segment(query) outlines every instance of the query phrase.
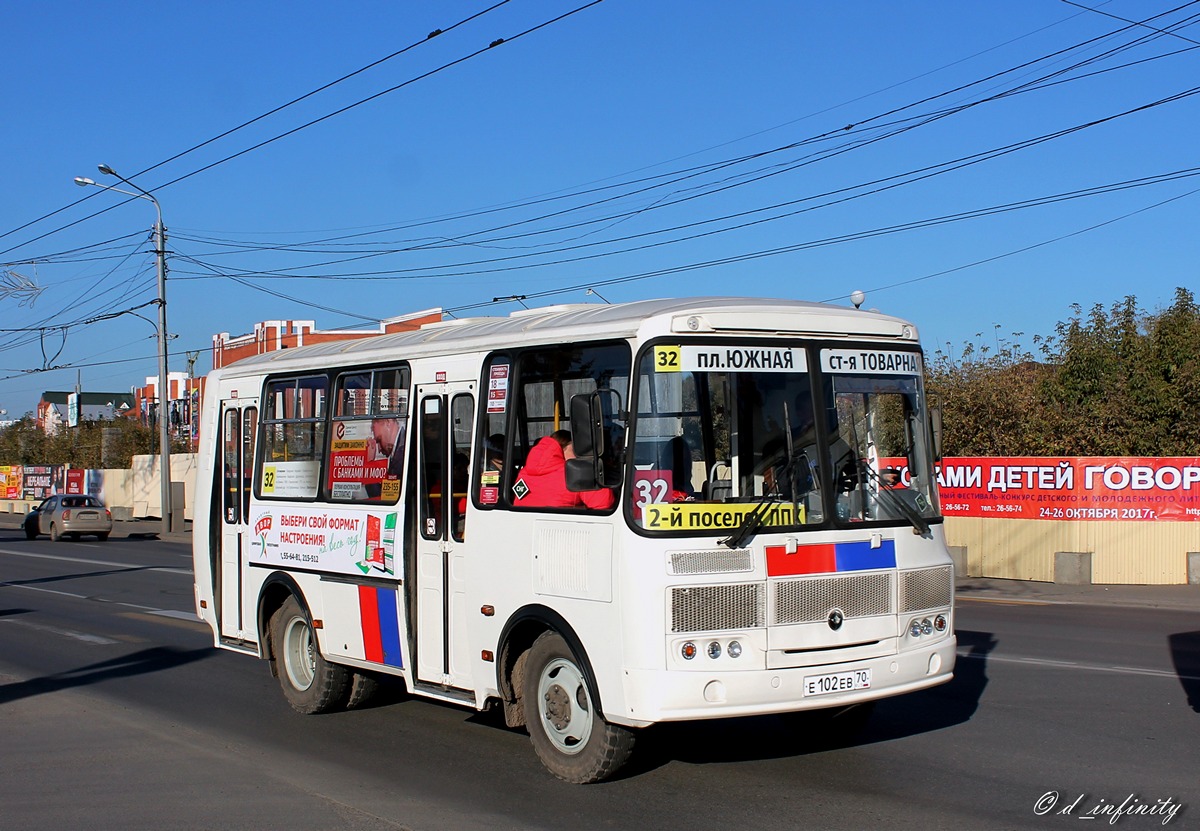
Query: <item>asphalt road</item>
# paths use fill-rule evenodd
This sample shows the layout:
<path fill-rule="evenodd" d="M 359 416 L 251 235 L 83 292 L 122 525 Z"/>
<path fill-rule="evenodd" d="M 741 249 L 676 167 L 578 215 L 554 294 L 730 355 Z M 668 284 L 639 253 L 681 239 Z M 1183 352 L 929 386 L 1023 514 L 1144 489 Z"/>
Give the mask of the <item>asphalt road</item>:
<path fill-rule="evenodd" d="M 806 736 L 804 719 L 759 718 L 653 728 L 642 736 L 638 761 L 617 781 L 582 787 L 560 783 L 541 769 L 524 734 L 507 731 L 489 716 L 396 694 L 379 707 L 325 716 L 301 717 L 289 709 L 265 663 L 210 648 L 209 634 L 193 617 L 189 551 L 183 542 L 115 539 L 104 544 L 28 542 L 16 531 L 0 530 L 0 829 L 197 829 L 206 828 L 371 829 L 574 828 L 578 829 L 875 828 L 1072 828 L 1091 811 L 1106 825 L 1116 804 L 1160 813 L 1119 817 L 1122 828 L 1200 827 L 1200 610 L 966 599 L 959 605 L 960 662 L 952 684 L 881 703 L 863 734 L 843 746 L 820 746 Z"/>

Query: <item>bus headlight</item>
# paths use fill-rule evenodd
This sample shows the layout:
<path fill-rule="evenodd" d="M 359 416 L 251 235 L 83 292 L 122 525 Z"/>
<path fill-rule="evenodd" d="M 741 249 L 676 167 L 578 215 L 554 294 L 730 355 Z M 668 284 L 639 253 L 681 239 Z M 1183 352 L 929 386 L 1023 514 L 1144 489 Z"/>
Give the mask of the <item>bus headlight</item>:
<path fill-rule="evenodd" d="M 922 633 L 922 628 L 920 620 L 914 619 L 910 622 L 909 629 L 909 635 L 914 638 L 920 637 Z"/>
<path fill-rule="evenodd" d="M 932 634 L 933 630 L 933 623 L 929 618 L 925 618 L 921 623 L 921 635 L 928 635 Z"/>
<path fill-rule="evenodd" d="M 708 645 L 707 652 L 708 656 L 712 659 L 716 659 L 719 658 L 722 652 L 722 647 L 720 642 L 714 641 Z"/>
<path fill-rule="evenodd" d="M 946 614 L 938 614 L 934 620 L 934 628 L 938 633 L 945 632 L 948 627 L 948 620 Z"/>
<path fill-rule="evenodd" d="M 726 649 L 730 658 L 738 658 L 742 654 L 743 648 L 739 641 L 731 641 Z"/>
<path fill-rule="evenodd" d="M 686 660 L 691 660 L 697 655 L 697 649 L 695 644 L 689 641 L 684 643 L 681 648 L 682 657 Z"/>

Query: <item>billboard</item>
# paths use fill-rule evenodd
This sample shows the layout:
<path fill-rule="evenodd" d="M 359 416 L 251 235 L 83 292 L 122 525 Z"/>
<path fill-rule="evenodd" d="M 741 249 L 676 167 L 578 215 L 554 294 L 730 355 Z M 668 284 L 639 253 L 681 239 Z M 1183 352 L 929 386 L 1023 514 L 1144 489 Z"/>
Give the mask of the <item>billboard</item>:
<path fill-rule="evenodd" d="M 943 459 L 937 471 L 942 514 L 948 517 L 960 516 L 1063 521 L 1200 521 L 1200 457 L 963 457 Z"/>

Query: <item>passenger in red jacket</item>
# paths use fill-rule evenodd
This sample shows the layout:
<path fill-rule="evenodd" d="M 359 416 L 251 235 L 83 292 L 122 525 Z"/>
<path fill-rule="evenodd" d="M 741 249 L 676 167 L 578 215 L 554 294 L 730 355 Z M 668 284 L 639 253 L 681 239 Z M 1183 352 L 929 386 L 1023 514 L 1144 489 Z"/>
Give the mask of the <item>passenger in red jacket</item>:
<path fill-rule="evenodd" d="M 541 439 L 531 450 L 514 486 L 518 506 L 525 507 L 585 508 L 593 510 L 607 510 L 612 508 L 616 500 L 614 490 L 606 488 L 583 492 L 572 492 L 567 489 L 565 469 L 567 459 L 574 458 L 570 431 L 561 430 Z"/>

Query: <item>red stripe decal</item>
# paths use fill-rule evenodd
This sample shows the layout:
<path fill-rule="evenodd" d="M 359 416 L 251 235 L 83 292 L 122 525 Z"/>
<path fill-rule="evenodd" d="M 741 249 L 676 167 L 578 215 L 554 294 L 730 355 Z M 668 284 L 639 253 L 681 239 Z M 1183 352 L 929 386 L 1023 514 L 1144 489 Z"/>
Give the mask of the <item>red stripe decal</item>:
<path fill-rule="evenodd" d="M 364 656 L 366 661 L 383 662 L 383 650 L 381 637 L 377 595 L 375 588 L 360 586 L 358 590 L 359 598 L 361 627 L 363 635 Z"/>
<path fill-rule="evenodd" d="M 765 546 L 766 551 L 768 576 L 773 577 L 836 572 L 836 546 L 832 544 L 798 546 L 795 553 L 788 554 L 785 546 Z"/>

